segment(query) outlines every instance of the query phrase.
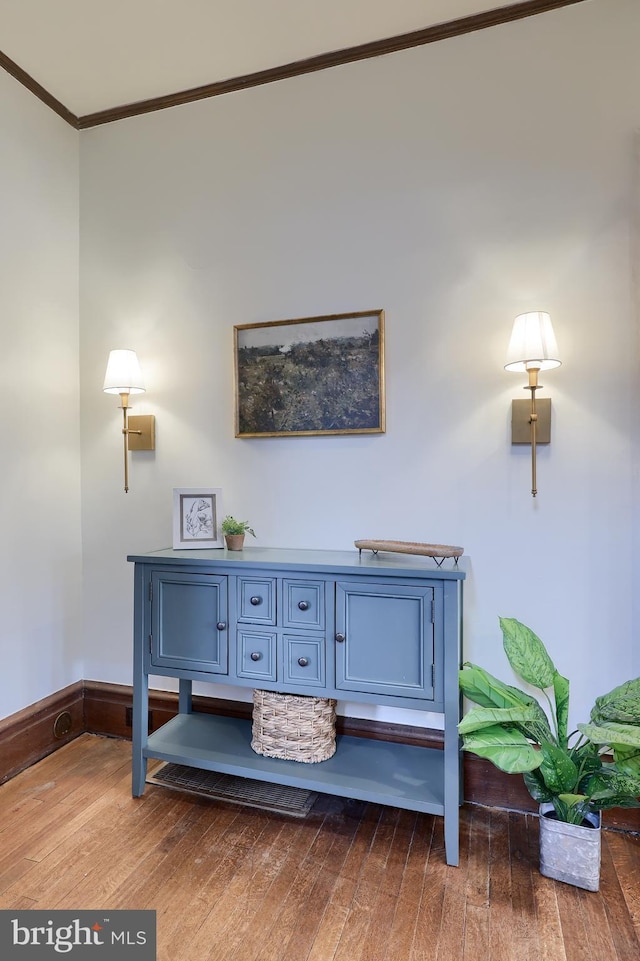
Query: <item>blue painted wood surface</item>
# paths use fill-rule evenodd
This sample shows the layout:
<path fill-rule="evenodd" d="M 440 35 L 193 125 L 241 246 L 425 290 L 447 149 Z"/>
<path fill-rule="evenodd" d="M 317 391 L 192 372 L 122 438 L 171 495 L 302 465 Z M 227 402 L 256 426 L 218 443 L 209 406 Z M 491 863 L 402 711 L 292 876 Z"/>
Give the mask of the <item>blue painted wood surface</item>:
<path fill-rule="evenodd" d="M 139 796 L 144 790 L 148 757 L 336 794 L 445 816 L 446 863 L 458 864 L 458 808 L 462 798 L 461 757 L 457 728 L 460 712 L 458 673 L 461 656 L 461 602 L 466 563 L 449 561 L 439 568 L 431 558 L 405 555 L 248 548 L 239 553 L 220 550 L 159 551 L 127 558 L 135 563 L 133 759 L 133 794 Z M 192 681 L 209 680 L 218 683 L 437 712 L 444 714 L 444 751 L 353 737 L 339 737 L 336 755 L 318 765 L 264 758 L 251 750 L 250 722 L 192 712 Z M 147 733 L 149 675 L 165 675 L 180 679 L 179 715 L 152 735 Z"/>

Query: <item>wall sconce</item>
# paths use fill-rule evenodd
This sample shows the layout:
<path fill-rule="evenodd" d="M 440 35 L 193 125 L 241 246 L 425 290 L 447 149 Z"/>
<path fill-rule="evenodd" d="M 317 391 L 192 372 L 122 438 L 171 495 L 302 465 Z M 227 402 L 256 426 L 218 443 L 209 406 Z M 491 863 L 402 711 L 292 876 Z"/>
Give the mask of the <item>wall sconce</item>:
<path fill-rule="evenodd" d="M 128 463 L 128 450 L 155 450 L 155 416 L 151 415 L 128 416 L 130 394 L 145 393 L 145 388 L 141 370 L 135 351 L 127 349 L 118 349 L 110 351 L 103 388 L 104 393 L 120 394 L 121 406 L 123 413 L 124 485 L 125 492 L 129 491 Z"/>
<path fill-rule="evenodd" d="M 547 398 L 536 402 L 536 392 L 541 386 L 538 382 L 539 371 L 561 366 L 558 356 L 558 349 L 549 314 L 541 311 L 522 313 L 516 317 L 509 345 L 505 370 L 528 373 L 529 383 L 524 389 L 531 392 L 531 400 L 513 400 L 512 405 L 512 444 L 531 444 L 532 458 L 532 497 L 537 495 L 536 460 L 536 445 L 550 443 L 551 400 Z"/>

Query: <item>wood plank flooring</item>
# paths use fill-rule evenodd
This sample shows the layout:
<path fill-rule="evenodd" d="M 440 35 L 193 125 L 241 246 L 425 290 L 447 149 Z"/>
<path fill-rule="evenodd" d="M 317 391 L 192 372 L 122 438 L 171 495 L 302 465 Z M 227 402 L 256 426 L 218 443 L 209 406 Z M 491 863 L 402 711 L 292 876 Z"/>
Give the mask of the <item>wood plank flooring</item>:
<path fill-rule="evenodd" d="M 148 908 L 157 911 L 158 961 L 640 961 L 640 837 L 603 831 L 601 889 L 595 894 L 543 878 L 538 871 L 537 818 L 468 806 L 461 810 L 461 867 L 446 867 L 441 818 L 324 796 L 306 819 L 291 818 L 207 800 L 150 785 L 141 799 L 130 795 L 130 743 L 84 734 L 0 787 L 0 908 L 87 909 Z"/>

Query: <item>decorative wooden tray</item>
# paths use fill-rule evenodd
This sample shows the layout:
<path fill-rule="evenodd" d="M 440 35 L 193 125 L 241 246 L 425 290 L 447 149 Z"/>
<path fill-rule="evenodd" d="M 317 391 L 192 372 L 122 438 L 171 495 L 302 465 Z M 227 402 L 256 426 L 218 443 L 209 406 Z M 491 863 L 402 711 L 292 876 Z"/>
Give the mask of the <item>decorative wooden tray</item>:
<path fill-rule="evenodd" d="M 456 546 L 401 541 L 383 540 L 368 540 L 354 540 L 354 545 L 361 553 L 363 549 L 370 550 L 375 554 L 382 551 L 428 556 L 442 559 L 435 562 L 440 566 L 445 558 L 455 558 L 455 562 L 464 552 L 464 548 Z"/>

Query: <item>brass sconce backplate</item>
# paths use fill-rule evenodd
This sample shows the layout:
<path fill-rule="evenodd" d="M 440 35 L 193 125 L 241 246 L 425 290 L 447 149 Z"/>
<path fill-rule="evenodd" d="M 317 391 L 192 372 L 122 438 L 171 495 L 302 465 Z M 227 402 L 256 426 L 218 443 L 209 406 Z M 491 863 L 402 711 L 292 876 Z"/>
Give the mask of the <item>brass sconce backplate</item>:
<path fill-rule="evenodd" d="M 155 415 L 130 415 L 128 418 L 128 449 L 131 451 L 151 451 L 155 450 Z"/>
<path fill-rule="evenodd" d="M 531 444 L 531 399 L 517 399 L 512 401 L 512 444 Z M 551 398 L 536 398 L 537 421 L 536 434 L 536 441 L 538 445 L 550 443 L 551 435 Z"/>

